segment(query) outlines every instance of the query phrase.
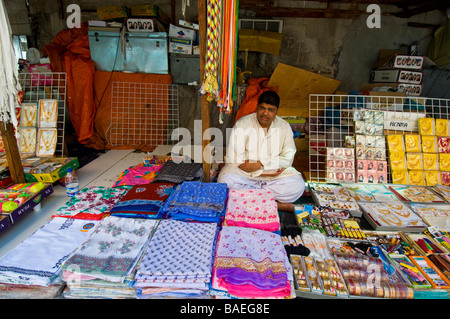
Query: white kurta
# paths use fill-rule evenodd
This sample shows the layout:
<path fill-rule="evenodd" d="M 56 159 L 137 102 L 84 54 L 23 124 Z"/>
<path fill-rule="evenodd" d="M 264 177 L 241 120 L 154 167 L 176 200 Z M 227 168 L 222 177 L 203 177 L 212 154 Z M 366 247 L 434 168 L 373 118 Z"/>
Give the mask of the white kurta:
<path fill-rule="evenodd" d="M 223 175 L 229 173 L 236 174 L 244 177 L 263 180 L 272 180 L 300 174 L 292 165 L 296 151 L 292 130 L 288 122 L 276 116 L 267 132 L 262 128 L 257 119 L 256 113 L 252 113 L 239 119 L 236 123 L 232 130 L 228 140 L 226 157 L 225 159 L 226 165 L 220 170 L 219 179 Z M 259 161 L 263 164 L 264 168 L 254 172 L 248 173 L 237 167 L 246 160 Z M 279 168 L 286 168 L 279 176 L 269 177 L 260 176 L 263 172 L 266 173 Z"/>

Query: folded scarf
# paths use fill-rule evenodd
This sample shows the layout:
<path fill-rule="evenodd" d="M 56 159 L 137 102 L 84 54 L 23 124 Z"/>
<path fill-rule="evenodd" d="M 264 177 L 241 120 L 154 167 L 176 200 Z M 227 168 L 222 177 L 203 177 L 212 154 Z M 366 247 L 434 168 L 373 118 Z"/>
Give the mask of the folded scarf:
<path fill-rule="evenodd" d="M 131 188 L 117 203 L 110 211 L 112 216 L 123 217 L 157 218 L 161 218 L 160 214 L 160 210 L 163 204 L 172 192 L 175 184 L 171 183 L 151 183 L 144 185 L 136 185 Z"/>
<path fill-rule="evenodd" d="M 280 223 L 276 201 L 270 191 L 260 190 L 245 189 L 241 190 L 230 190 L 227 205 L 225 219 L 226 225 L 231 226 L 247 227 L 270 231 L 276 231 L 280 229 Z"/>

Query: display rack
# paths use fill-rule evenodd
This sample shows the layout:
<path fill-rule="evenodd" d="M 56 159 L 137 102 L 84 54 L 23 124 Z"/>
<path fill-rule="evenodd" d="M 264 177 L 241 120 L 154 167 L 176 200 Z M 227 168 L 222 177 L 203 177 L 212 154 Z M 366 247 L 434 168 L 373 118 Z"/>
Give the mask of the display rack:
<path fill-rule="evenodd" d="M 111 121 L 107 136 L 110 144 L 114 146 L 129 145 L 144 145 L 148 147 L 155 147 L 159 145 L 167 144 L 171 139 L 171 133 L 179 124 L 179 93 L 178 85 L 168 84 L 122 82 L 114 81 L 112 85 L 111 110 Z"/>
<path fill-rule="evenodd" d="M 311 94 L 309 98 L 309 115 L 308 122 L 309 144 L 309 182 L 326 182 L 326 147 L 345 147 L 345 136 L 355 136 L 354 117 L 354 110 L 369 109 L 384 112 L 384 134 L 403 134 L 407 132 L 417 133 L 418 118 L 425 117 L 440 119 L 450 119 L 450 100 L 433 98 L 400 96 L 394 93 L 374 92 L 379 95 L 333 95 Z M 388 167 L 388 181 L 391 181 L 390 171 Z"/>
<path fill-rule="evenodd" d="M 57 118 L 57 139 L 55 152 L 55 156 L 60 157 L 64 156 L 65 121 L 67 84 L 65 72 L 47 72 L 43 73 L 19 73 L 19 80 L 24 94 L 22 103 L 36 103 L 41 99 L 53 99 L 57 100 L 57 107 L 58 111 Z"/>

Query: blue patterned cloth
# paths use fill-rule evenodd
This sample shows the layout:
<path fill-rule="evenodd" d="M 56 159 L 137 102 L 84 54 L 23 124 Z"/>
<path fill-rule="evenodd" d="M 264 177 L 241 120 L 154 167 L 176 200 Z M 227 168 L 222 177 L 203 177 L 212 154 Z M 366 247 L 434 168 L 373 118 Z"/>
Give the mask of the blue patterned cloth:
<path fill-rule="evenodd" d="M 226 203 L 228 195 L 228 191 L 227 184 L 221 183 L 186 182 L 185 181 L 176 188 L 163 205 L 162 212 L 164 214 L 164 218 L 188 221 L 219 222 L 220 218 L 225 214 Z"/>

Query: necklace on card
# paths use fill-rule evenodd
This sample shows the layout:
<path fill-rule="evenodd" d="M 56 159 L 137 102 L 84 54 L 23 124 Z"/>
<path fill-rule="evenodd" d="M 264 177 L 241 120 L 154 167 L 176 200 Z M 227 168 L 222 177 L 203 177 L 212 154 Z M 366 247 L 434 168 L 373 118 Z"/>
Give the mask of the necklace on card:
<path fill-rule="evenodd" d="M 47 153 L 52 147 L 56 138 L 56 131 L 53 131 L 51 137 L 46 139 L 45 136 L 45 134 L 42 134 L 41 140 L 44 145 L 44 148 Z M 47 136 L 50 134 L 46 134 Z"/>
<path fill-rule="evenodd" d="M 42 113 L 44 117 L 45 122 L 48 123 L 56 123 L 56 114 L 54 106 L 55 105 L 52 101 L 52 103 L 43 103 L 42 106 Z M 49 106 L 46 105 L 49 104 Z"/>
<path fill-rule="evenodd" d="M 35 121 L 36 109 L 33 107 L 27 107 L 29 108 L 25 108 L 25 125 L 26 127 L 30 127 L 35 126 Z"/>

